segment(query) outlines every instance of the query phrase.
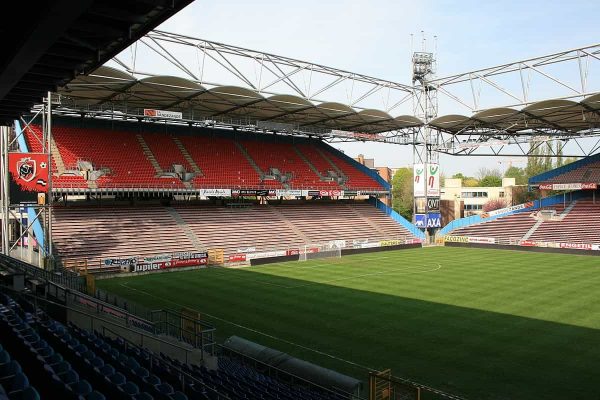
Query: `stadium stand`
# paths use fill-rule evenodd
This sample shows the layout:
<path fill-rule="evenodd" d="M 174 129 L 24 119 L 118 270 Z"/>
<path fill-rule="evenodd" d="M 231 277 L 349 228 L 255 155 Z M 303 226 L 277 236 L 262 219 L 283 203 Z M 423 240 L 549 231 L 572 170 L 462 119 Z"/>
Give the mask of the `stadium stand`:
<path fill-rule="evenodd" d="M 53 240 L 64 263 L 70 260 L 86 260 L 87 264 L 90 269 L 100 265 L 101 260 L 105 258 L 131 257 L 133 248 L 137 254 L 148 256 L 171 252 L 175 249 L 179 251 L 194 251 L 201 250 L 196 248 L 180 225 L 179 226 L 164 206 L 138 208 L 122 207 L 55 207 L 53 215 L 53 222 L 56 226 L 53 230 Z"/>
<path fill-rule="evenodd" d="M 54 187 L 107 188 L 252 188 L 279 189 L 296 188 L 322 190 L 340 189 L 361 190 L 385 190 L 380 183 L 360 170 L 335 149 L 317 140 L 295 140 L 303 143 L 295 147 L 295 141 L 285 137 L 269 137 L 247 133 L 242 141 L 228 131 L 222 135 L 207 132 L 192 135 L 145 132 L 143 125 L 129 126 L 129 130 L 124 128 L 76 127 L 56 122 L 53 128 L 53 136 L 64 171 L 57 169 L 57 156 L 52 159 L 53 181 Z M 38 151 L 42 148 L 34 133 L 41 137 L 41 127 L 33 125 L 25 130 L 25 136 L 33 152 Z M 192 174 L 191 179 L 174 174 L 174 165 L 181 165 L 187 173 Z"/>
<path fill-rule="evenodd" d="M 520 240 L 533 226 L 537 221 L 527 212 L 517 213 L 495 219 L 490 221 L 472 225 L 453 230 L 450 235 L 462 236 L 485 237 L 494 238 L 504 240 Z"/>
<path fill-rule="evenodd" d="M 556 176 L 548 179 L 543 183 L 583 183 L 585 182 L 600 183 L 600 161 L 596 161 L 580 167 Z"/>
<path fill-rule="evenodd" d="M 313 204 L 257 205 L 247 208 L 222 207 L 207 205 L 176 205 L 172 208 L 180 217 L 195 237 L 206 248 L 223 248 L 226 258 L 240 249 L 253 248 L 258 251 L 286 250 L 300 247 L 306 244 L 327 242 L 333 240 L 376 240 L 413 238 L 410 232 L 377 209 L 366 203 L 320 203 Z M 176 251 L 199 251 L 181 226 L 163 206 L 129 207 L 71 207 L 56 207 L 53 216 L 53 228 L 54 244 L 62 260 L 85 260 L 90 270 L 99 267 L 102 259 L 137 256 L 147 256 Z"/>
<path fill-rule="evenodd" d="M 71 322 L 63 324 L 55 320 L 24 297 L 20 296 L 15 299 L 0 291 L 0 398 L 33 400 L 42 398 L 81 399 L 95 400 L 112 399 L 149 399 L 176 400 L 199 399 L 253 399 L 310 400 L 343 399 L 349 397 L 306 383 L 288 383 L 272 376 L 267 376 L 249 364 L 227 356 L 220 356 L 216 370 L 192 363 L 186 364 L 163 353 L 157 353 L 136 345 L 118 336 L 107 336 L 97 331 L 91 332 L 81 328 Z"/>
<path fill-rule="evenodd" d="M 461 236 L 495 238 L 498 244 L 508 244 L 511 240 L 515 245 L 519 241 L 525 239 L 538 242 L 581 244 L 600 244 L 600 233 L 596 228 L 600 223 L 600 203 L 596 202 L 589 198 L 583 198 L 564 205 L 560 204 L 534 211 L 530 210 L 498 218 L 490 221 L 472 225 L 453 230 L 450 235 Z M 547 217 L 545 219 L 542 213 L 546 213 Z"/>
<path fill-rule="evenodd" d="M 594 244 L 600 244 L 600 233 L 597 228 L 600 224 L 600 203 L 594 203 L 589 199 L 577 200 L 575 205 L 561 221 L 543 221 L 533 234 L 528 239 L 545 242 L 587 243 Z"/>

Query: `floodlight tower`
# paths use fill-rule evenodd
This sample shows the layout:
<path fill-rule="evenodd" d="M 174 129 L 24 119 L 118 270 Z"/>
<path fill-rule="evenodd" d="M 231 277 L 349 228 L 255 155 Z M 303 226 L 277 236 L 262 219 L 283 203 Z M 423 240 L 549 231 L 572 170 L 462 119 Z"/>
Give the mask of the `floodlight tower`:
<path fill-rule="evenodd" d="M 414 135 L 414 163 L 438 162 L 437 152 L 433 150 L 436 136 L 432 132 L 428 125 L 431 120 L 437 117 L 438 111 L 438 99 L 436 86 L 430 83 L 433 79 L 435 75 L 436 61 L 433 53 L 422 51 L 413 53 L 412 61 L 413 67 L 413 86 L 415 86 L 413 100 L 413 109 L 414 115 L 424 121 L 425 125 Z"/>
<path fill-rule="evenodd" d="M 413 75 L 413 111 L 415 116 L 420 118 L 424 123 L 422 127 L 416 131 L 413 136 L 414 194 L 413 222 L 419 227 L 433 234 L 435 230 L 441 226 L 440 206 L 440 173 L 437 148 L 438 137 L 436 133 L 429 125 L 430 121 L 437 117 L 438 109 L 438 103 L 437 88 L 432 82 L 435 75 L 436 63 L 434 52 L 426 52 L 425 39 L 423 35 L 421 51 L 414 52 L 412 57 Z"/>

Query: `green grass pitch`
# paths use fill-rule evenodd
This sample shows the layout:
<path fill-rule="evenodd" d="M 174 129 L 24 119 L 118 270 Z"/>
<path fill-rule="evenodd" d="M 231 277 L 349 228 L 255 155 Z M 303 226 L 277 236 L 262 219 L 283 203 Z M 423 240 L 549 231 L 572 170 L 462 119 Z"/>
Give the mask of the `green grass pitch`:
<path fill-rule="evenodd" d="M 219 342 L 235 334 L 364 380 L 366 373 L 355 364 L 378 370 L 392 367 L 393 374 L 471 399 L 600 399 L 600 257 L 463 248 L 435 247 L 365 254 L 334 259 L 284 263 L 236 269 L 209 269 L 97 281 L 99 287 L 153 308 L 172 308 L 189 307 L 200 311 L 205 319 L 216 326 Z"/>

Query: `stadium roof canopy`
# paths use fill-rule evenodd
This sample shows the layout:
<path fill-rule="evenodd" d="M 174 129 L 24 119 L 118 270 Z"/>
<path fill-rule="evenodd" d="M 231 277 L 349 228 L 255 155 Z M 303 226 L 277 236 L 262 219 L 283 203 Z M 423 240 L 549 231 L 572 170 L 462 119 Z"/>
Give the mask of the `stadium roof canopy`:
<path fill-rule="evenodd" d="M 446 132 L 456 134 L 472 134 L 476 131 L 485 132 L 485 130 L 518 134 L 522 132 L 549 130 L 568 133 L 575 133 L 600 127 L 600 93 L 584 98 L 581 102 L 566 100 L 546 100 L 532 103 L 524 108 L 518 109 L 502 107 L 489 109 L 476 113 L 469 117 L 462 115 L 448 115 L 439 117 L 430 121 L 430 125 Z"/>
<path fill-rule="evenodd" d="M 375 133 L 392 131 L 422 125 L 422 121 L 413 116 L 403 115 L 394 117 L 384 111 L 372 109 L 365 109 L 358 111 L 347 105 L 335 102 L 326 102 L 314 103 L 297 95 L 279 94 L 264 96 L 253 89 L 236 86 L 219 86 L 207 87 L 188 79 L 171 76 L 152 76 L 139 79 L 123 71 L 107 66 L 103 66 L 87 76 L 81 76 L 59 89 L 58 93 L 74 100 L 77 105 L 90 107 L 114 104 L 118 110 L 133 114 L 143 115 L 143 109 L 155 109 L 181 111 L 186 119 L 193 119 L 217 117 L 248 118 L 258 121 L 270 121 L 349 131 Z"/>
<path fill-rule="evenodd" d="M 89 73 L 107 61 L 161 23 L 192 2 L 192 0 L 56 0 L 52 1 L 20 1 L 11 3 L 11 12 L 4 17 L 18 20 L 19 24 L 4 24 L 0 29 L 2 40 L 0 44 L 1 59 L 0 64 L 0 123 L 11 121 L 30 109 L 34 103 L 39 103 L 47 92 L 65 84 L 81 73 Z"/>
<path fill-rule="evenodd" d="M 186 78 L 156 75 L 138 79 L 126 72 L 107 66 L 103 66 L 86 76 L 80 76 L 65 86 L 59 89 L 58 93 L 74 100 L 78 106 L 89 107 L 116 105 L 115 109 L 132 114 L 143 115 L 144 108 L 181 111 L 186 119 L 195 119 L 227 116 L 233 118 L 245 117 L 260 121 L 272 121 L 339 130 L 372 133 L 386 132 L 422 126 L 424 122 L 416 117 L 408 115 L 393 116 L 381 110 L 371 109 L 356 110 L 347 105 L 334 102 L 314 103 L 299 96 L 283 94 L 264 96 L 252 89 L 235 86 L 221 86 L 207 87 Z M 428 124 L 432 127 L 451 134 L 468 134 L 489 132 L 496 135 L 499 131 L 513 134 L 546 130 L 574 133 L 600 127 L 600 94 L 594 94 L 579 102 L 568 100 L 547 100 L 532 103 L 520 109 L 502 107 L 484 110 L 470 116 L 458 115 L 446 115 L 435 118 Z"/>

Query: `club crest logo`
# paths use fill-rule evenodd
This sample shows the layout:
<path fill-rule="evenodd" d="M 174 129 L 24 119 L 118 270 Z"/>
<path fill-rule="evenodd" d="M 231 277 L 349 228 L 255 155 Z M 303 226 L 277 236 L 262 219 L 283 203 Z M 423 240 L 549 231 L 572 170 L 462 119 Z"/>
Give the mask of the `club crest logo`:
<path fill-rule="evenodd" d="M 36 175 L 37 169 L 37 165 L 36 161 L 28 157 L 24 157 L 19 160 L 16 165 L 19 179 L 24 180 L 22 181 L 28 182 L 32 181 Z"/>

